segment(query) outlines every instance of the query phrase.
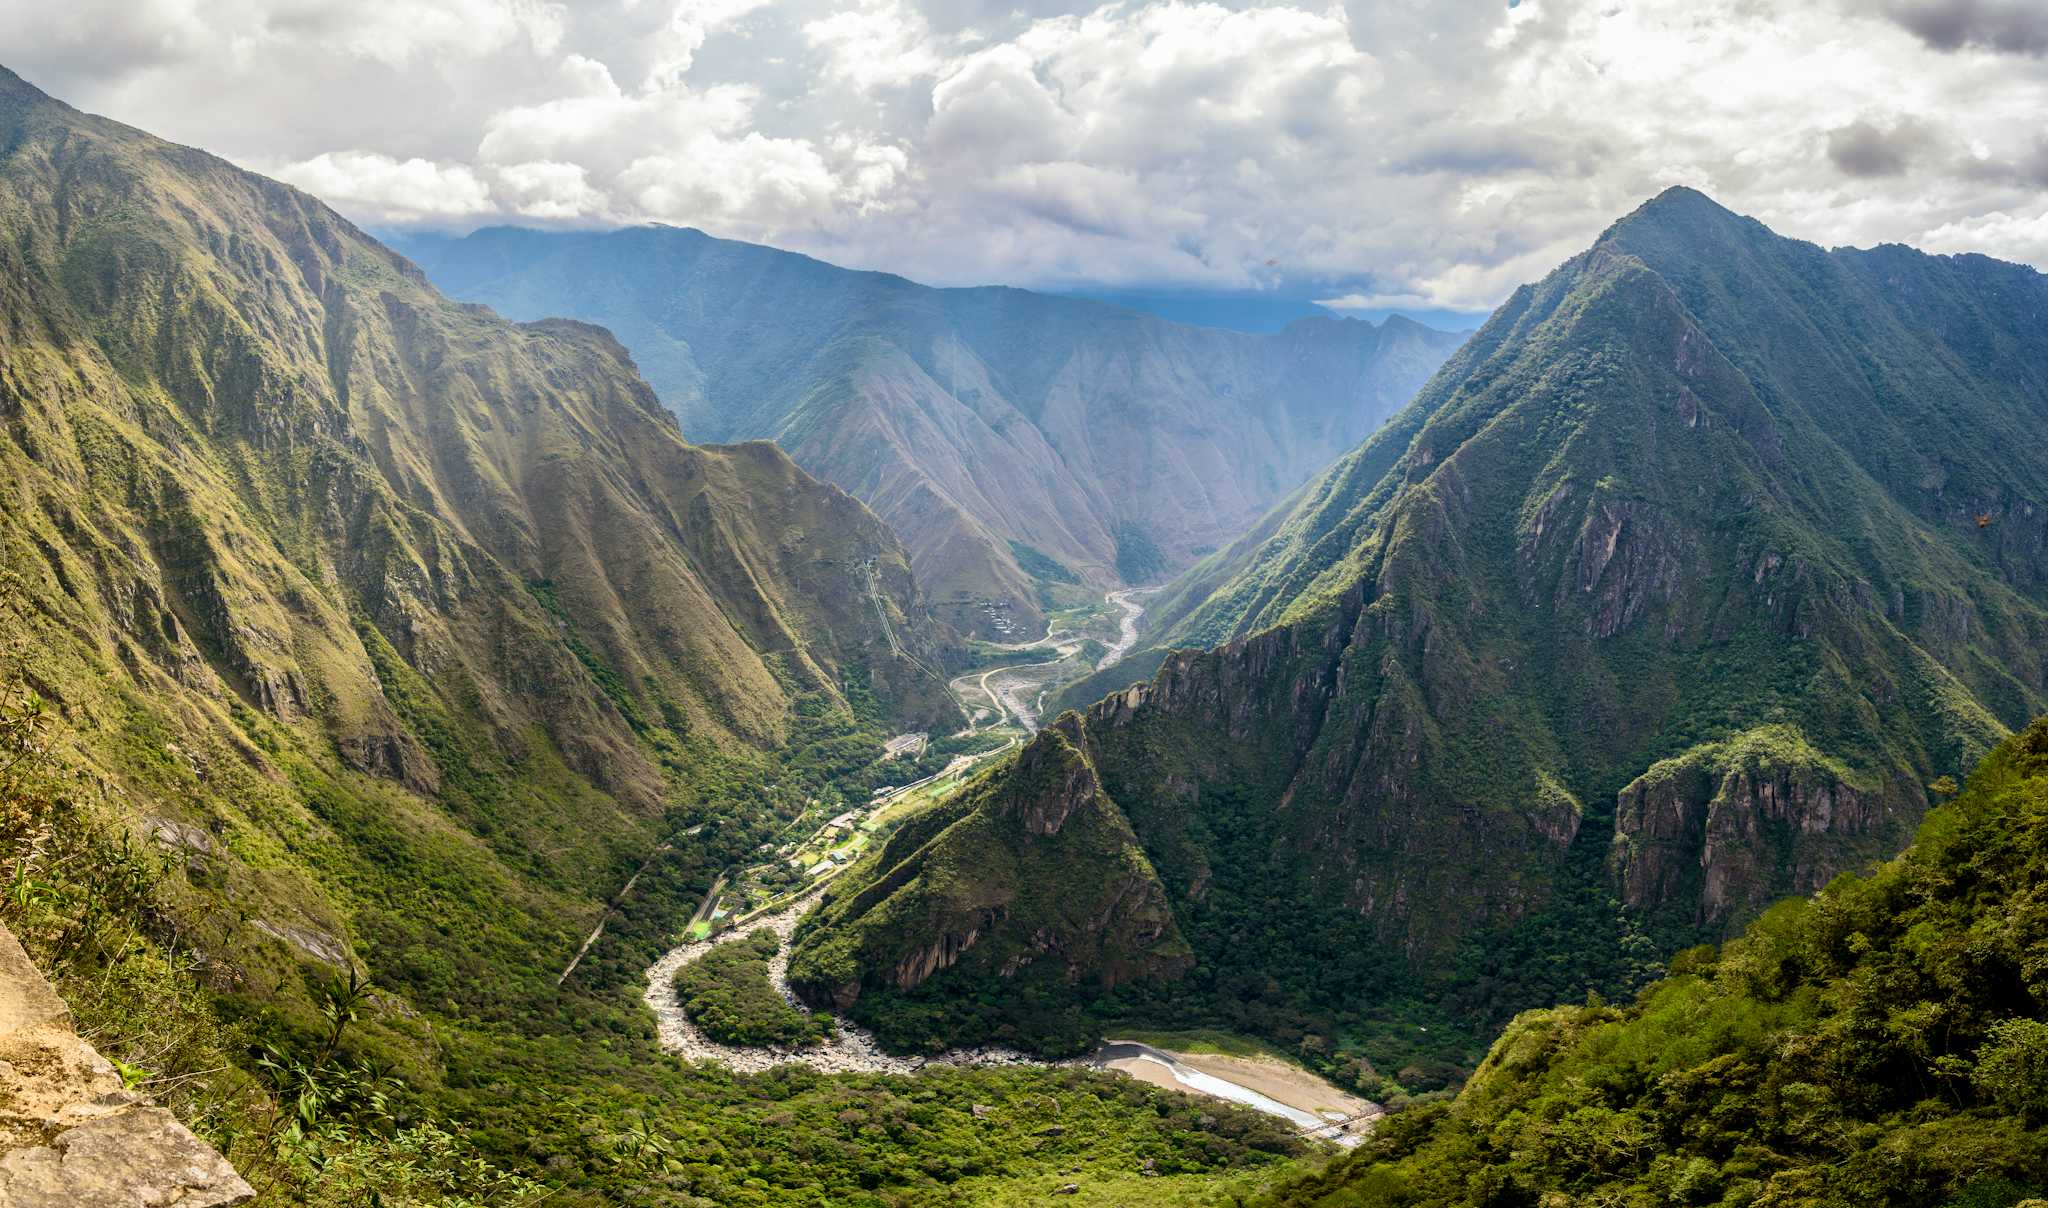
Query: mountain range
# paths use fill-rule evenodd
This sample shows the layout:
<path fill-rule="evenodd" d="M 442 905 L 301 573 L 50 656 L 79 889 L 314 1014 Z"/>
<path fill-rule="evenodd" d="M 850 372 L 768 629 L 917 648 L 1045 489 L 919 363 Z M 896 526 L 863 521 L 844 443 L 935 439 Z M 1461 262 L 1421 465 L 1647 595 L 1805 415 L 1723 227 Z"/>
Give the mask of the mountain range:
<path fill-rule="evenodd" d="M 1161 595 L 1148 683 L 1095 682 L 1108 696 L 1058 719 L 1009 767 L 902 834 L 830 895 L 791 968 L 809 989 L 909 1046 L 985 1037 L 1067 1046 L 1128 1015 L 1237 1027 L 1334 1055 L 1393 1002 L 1412 1020 L 1420 1000 L 1446 1011 L 1440 1060 L 1464 1061 L 1512 1009 L 1625 988 L 1657 953 L 1724 934 L 1772 902 L 1899 850 L 1928 807 L 1928 783 L 1965 770 L 2048 702 L 2048 413 L 2048 280 L 2029 267 L 1894 248 L 1832 252 L 1776 234 L 1680 188 L 1648 202 L 1539 284 L 1520 289 L 1397 417 L 1271 516 Z M 1382 1036 L 1356 1052 L 1379 1061 L 1410 1046 Z"/>
<path fill-rule="evenodd" d="M 1278 332 L 1258 334 L 1188 326 L 1105 303 L 1004 288 L 932 289 L 889 274 L 848 271 L 799 255 L 664 226 L 591 233 L 488 228 L 459 239 L 412 235 L 399 243 L 444 290 L 522 320 L 557 315 L 601 323 L 620 337 L 692 440 L 772 439 L 809 472 L 858 496 L 901 535 L 920 582 L 945 621 L 986 637 L 1036 636 L 1062 584 L 1101 589 L 1158 581 L 1225 543 L 1397 410 L 1463 339 L 1395 316 L 1378 323 L 1327 316 L 1297 319 Z"/>
<path fill-rule="evenodd" d="M 2048 653 L 2048 277 L 1981 257 L 1813 247 L 1677 188 L 1632 212 L 1463 341 L 1408 324 L 1311 319 L 1266 336 L 1192 329 L 1096 303 L 1003 290 L 943 291 L 666 228 L 581 236 L 498 231 L 418 247 L 448 281 L 527 323 L 442 295 L 420 269 L 301 191 L 56 101 L 0 68 L 0 954 L 16 974 L 0 1031 L 0 1201 L 93 1163 L 82 1119 L 183 1120 L 182 1154 L 270 1204 L 721 1205 L 1090 1202 L 1128 1205 L 2015 1204 L 2048 1190 L 2048 911 Z M 805 818 L 842 858 L 869 821 L 873 841 L 796 928 L 789 980 L 901 1051 L 994 1041 L 1064 1055 L 1118 1032 L 1280 1052 L 1396 1109 L 1351 1156 L 1320 1155 L 1278 1119 L 1076 1065 L 736 1071 L 665 1051 L 644 1001 L 655 956 L 720 920 L 723 886 L 765 868 L 780 887 L 740 908 L 785 919 L 816 884 L 786 865 Z M 964 629 L 1013 633 L 1057 601 L 1182 569 L 1149 599 L 1144 647 L 1013 751 L 965 722 L 948 688 Z M 897 732 L 927 771 L 980 742 L 989 760 L 955 792 L 868 813 L 908 764 L 877 756 Z M 84 1061 L 85 1115 L 36 1117 L 18 1090 Z M 780 1016 L 766 932 L 742 987 Z M 562 300 L 617 308 L 624 343 Z"/>
<path fill-rule="evenodd" d="M 736 812 L 719 778 L 752 778 L 762 759 L 837 727 L 881 731 L 952 723 L 960 716 L 933 669 L 938 638 L 896 537 L 854 498 L 808 476 L 770 443 L 692 446 L 609 334 L 565 319 L 522 326 L 442 297 L 406 262 L 308 196 L 209 156 L 76 111 L 0 73 L 0 488 L 0 638 L 10 669 L 76 737 L 67 754 L 101 808 L 189 858 L 163 890 L 196 912 L 183 941 L 210 953 L 211 975 L 283 1010 L 303 1010 L 300 964 L 370 966 L 415 1001 L 491 1015 L 553 976 L 623 883 L 689 814 Z"/>

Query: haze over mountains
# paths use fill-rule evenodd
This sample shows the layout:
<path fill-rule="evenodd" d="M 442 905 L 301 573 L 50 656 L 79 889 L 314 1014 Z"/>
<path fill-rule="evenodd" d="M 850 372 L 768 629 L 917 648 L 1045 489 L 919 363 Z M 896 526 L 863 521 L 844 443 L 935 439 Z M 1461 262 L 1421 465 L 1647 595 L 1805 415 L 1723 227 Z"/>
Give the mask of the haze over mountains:
<path fill-rule="evenodd" d="M 931 670 L 935 633 L 896 537 L 855 499 L 806 475 L 773 445 L 692 446 L 602 329 L 562 320 L 522 326 L 439 296 L 412 267 L 310 197 L 204 154 L 68 108 L 0 70 L 0 264 L 1 647 L 67 728 L 101 806 L 190 856 L 163 890 L 189 944 L 235 956 L 212 971 L 251 996 L 241 1009 L 301 1010 L 315 968 L 354 962 L 419 1003 L 500 1018 L 545 986 L 618 887 L 691 809 L 730 812 L 701 790 L 830 724 L 901 728 L 955 722 L 960 714 Z"/>
<path fill-rule="evenodd" d="M 0 921 L 66 1000 L 0 1019 L 0 1200 L 94 1205 L 84 1168 L 173 1177 L 181 1166 L 97 1150 L 79 1120 L 154 1096 L 245 1175 L 260 1208 L 926 1205 L 1527 1206 L 1596 1203 L 2014 1208 L 2048 1192 L 2048 724 L 2048 590 L 2048 276 L 1983 257 L 1813 247 L 1679 187 L 1645 202 L 1463 339 L 1409 323 L 1306 319 L 1270 335 L 1191 328 L 1103 304 L 1005 289 L 937 290 L 670 227 L 570 236 L 504 229 L 414 245 L 465 303 L 308 194 L 54 100 L 0 68 Z M 1340 1159 L 1293 1119 L 1065 1063 L 1113 1034 L 1246 1054 L 1400 1108 Z M 1016 635 L 1063 606 L 1062 660 L 1092 661 L 1115 633 L 1104 590 L 1166 577 L 1140 650 L 1077 685 L 1043 729 L 967 713 L 962 683 L 1044 655 L 956 639 Z M 122 1064 L 92 1063 L 93 1102 L 38 1115 L 17 1085 L 65 1063 L 38 1045 L 55 1024 Z"/>
<path fill-rule="evenodd" d="M 445 290 L 524 320 L 557 314 L 604 324 L 618 335 L 692 440 L 773 439 L 810 472 L 859 496 L 902 536 L 922 586 L 949 622 L 991 637 L 1035 636 L 1044 629 L 1044 585 L 1079 582 L 1097 589 L 1157 581 L 1234 538 L 1260 514 L 1361 439 L 1405 401 L 1463 339 L 1395 316 L 1377 324 L 1328 316 L 1299 319 L 1273 334 L 1189 327 L 1107 304 L 1001 288 L 942 290 L 684 229 L 648 227 L 584 235 L 493 227 L 460 239 L 412 237 L 401 244 Z"/>
<path fill-rule="evenodd" d="M 2048 699 L 2048 279 L 2028 267 L 1900 249 L 1824 252 L 1678 189 L 1655 198 L 1541 283 L 1519 290 L 1405 410 L 1253 535 L 1191 571 L 1160 605 L 1176 649 L 1150 679 L 1054 722 L 1011 766 L 904 831 L 829 902 L 792 968 L 813 991 L 907 1040 L 1086 1036 L 1075 1012 L 1179 1011 L 1199 1021 L 1335 1036 L 1394 994 L 1423 992 L 1479 1027 L 1580 984 L 1625 986 L 1632 953 L 1676 949 L 1901 848 L 1928 806 L 1926 783 L 1961 773 Z"/>

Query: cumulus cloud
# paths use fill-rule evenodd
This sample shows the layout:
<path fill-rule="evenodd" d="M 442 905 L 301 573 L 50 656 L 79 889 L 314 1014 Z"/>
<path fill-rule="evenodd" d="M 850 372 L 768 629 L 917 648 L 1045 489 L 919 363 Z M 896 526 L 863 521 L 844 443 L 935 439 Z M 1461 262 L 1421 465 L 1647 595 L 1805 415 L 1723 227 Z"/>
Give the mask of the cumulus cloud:
<path fill-rule="evenodd" d="M 380 222 L 458 218 L 490 213 L 493 209 L 490 189 L 474 170 L 463 164 L 439 164 L 418 157 L 402 161 L 370 151 L 324 152 L 306 160 L 278 165 L 270 174 L 324 198 L 332 204 Z"/>
<path fill-rule="evenodd" d="M 587 170 L 579 164 L 542 160 L 503 165 L 495 169 L 495 197 L 499 205 L 522 217 L 543 220 L 572 220 L 606 212 L 609 204 L 606 194 L 589 183 Z"/>
<path fill-rule="evenodd" d="M 803 34 L 810 47 L 823 53 L 825 73 L 865 94 L 886 87 L 904 87 L 935 73 L 943 61 L 924 16 L 907 5 L 890 0 L 871 0 L 856 7 L 849 7 L 804 24 Z"/>
<path fill-rule="evenodd" d="M 2048 7 L 2035 0 L 1884 0 L 1879 9 L 1931 46 L 1945 51 L 1968 47 L 2024 55 L 2048 55 Z"/>
<path fill-rule="evenodd" d="M 2048 207 L 2039 212 L 2014 214 L 1997 212 L 1944 224 L 1926 233 L 1922 244 L 1929 251 L 1954 253 L 1977 252 L 1986 247 L 1997 247 L 2013 258 L 2040 264 L 2048 263 Z"/>
<path fill-rule="evenodd" d="M 496 221 L 594 225 L 663 220 L 949 284 L 989 281 L 1056 287 L 1283 289 L 1343 306 L 1484 309 L 1588 243 L 1604 225 L 1669 184 L 1690 184 L 1788 233 L 1832 244 L 1892 240 L 2048 262 L 2038 211 L 2048 160 L 2038 115 L 2048 111 L 2048 10 L 2032 0 L 1839 0 L 1813 5 L 1734 0 L 1538 0 L 1460 5 L 1314 0 L 275 0 L 0 0 L 11 65 L 66 99 L 279 175 L 368 222 L 460 228 Z"/>
<path fill-rule="evenodd" d="M 1931 140 L 1926 129 L 1917 122 L 1901 121 L 1882 127 L 1868 120 L 1860 119 L 1827 133 L 1827 156 L 1842 172 L 1854 177 L 1882 177 L 1903 175 L 1915 157 L 1928 148 Z"/>

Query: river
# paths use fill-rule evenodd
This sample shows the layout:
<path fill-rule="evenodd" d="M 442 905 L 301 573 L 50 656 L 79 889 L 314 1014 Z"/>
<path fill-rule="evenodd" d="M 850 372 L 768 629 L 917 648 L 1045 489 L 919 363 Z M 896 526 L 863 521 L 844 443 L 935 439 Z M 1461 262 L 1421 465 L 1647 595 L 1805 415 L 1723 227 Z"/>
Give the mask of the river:
<path fill-rule="evenodd" d="M 1356 1144 L 1363 1132 L 1339 1130 L 1330 1117 L 1318 1115 L 1253 1088 L 1196 1068 L 1175 1054 L 1136 1042 L 1105 1042 L 1092 1057 L 1050 1062 L 1013 1049 L 990 1047 L 951 1050 L 929 1058 L 897 1056 L 884 1051 L 871 1033 L 840 1018 L 833 1038 L 824 1044 L 799 1049 L 747 1048 L 724 1045 L 710 1039 L 686 1017 L 673 984 L 680 969 L 717 947 L 767 927 L 783 939 L 783 948 L 770 963 L 770 977 L 779 993 L 798 1010 L 810 1011 L 794 994 L 787 983 L 789 938 L 803 916 L 817 903 L 817 889 L 776 913 L 755 918 L 701 941 L 684 942 L 647 969 L 644 999 L 656 1018 L 659 1042 L 664 1049 L 691 1060 L 721 1062 L 739 1073 L 760 1073 L 784 1064 L 798 1063 L 827 1074 L 862 1073 L 912 1074 L 929 1065 L 978 1066 L 1090 1066 L 1132 1073 L 1149 1082 L 1248 1106 L 1346 1146 Z M 1137 1061 L 1155 1067 L 1162 1076 L 1147 1077 L 1132 1068 Z M 1295 1071 L 1297 1080 L 1313 1080 L 1305 1071 Z"/>
<path fill-rule="evenodd" d="M 823 882 L 775 913 L 758 916 L 702 940 L 689 940 L 671 949 L 646 970 L 644 999 L 656 1019 L 661 1047 L 691 1060 L 720 1062 L 741 1073 L 760 1073 L 779 1065 L 796 1062 L 825 1073 L 911 1073 L 928 1065 L 1065 1065 L 1128 1066 L 1133 1060 L 1155 1063 L 1169 1073 L 1171 1083 L 1185 1090 L 1249 1106 L 1311 1130 L 1326 1125 L 1326 1120 L 1253 1089 L 1197 1069 L 1165 1051 L 1127 1041 L 1106 1045 L 1092 1058 L 1050 1063 L 1016 1050 L 994 1047 L 953 1050 L 928 1058 L 902 1057 L 885 1052 L 870 1032 L 840 1019 L 834 1037 L 824 1044 L 792 1050 L 727 1046 L 711 1040 L 688 1019 L 679 1002 L 674 983 L 678 971 L 718 946 L 768 927 L 783 940 L 783 947 L 770 963 L 770 977 L 777 991 L 798 1010 L 809 1011 L 788 986 L 789 940 L 803 916 L 817 904 Z M 1135 646 L 1143 607 L 1134 599 L 1135 589 L 1109 593 L 1106 600 L 1122 611 L 1118 637 L 1097 664 L 1098 670 L 1119 661 Z M 1027 728 L 1035 728 L 1034 702 L 1023 700 L 1020 692 L 1038 684 L 988 684 L 992 674 L 1030 669 L 1014 666 L 983 674 L 977 682 L 988 697 Z M 1054 645 L 1052 633 L 1017 648 Z"/>
<path fill-rule="evenodd" d="M 1049 628 L 1046 635 L 1032 642 L 1009 646 L 1008 650 L 1024 650 L 1052 646 L 1059 656 L 1043 662 L 998 667 L 954 678 L 949 686 L 971 714 L 975 711 L 966 699 L 971 689 L 994 705 L 997 716 L 990 726 L 1013 720 L 1026 731 L 1037 730 L 1045 698 L 1055 685 L 1050 669 L 1059 666 L 1081 648 L 1079 638 L 1055 635 Z M 1143 589 L 1124 589 L 1106 594 L 1105 602 L 1120 610 L 1117 639 L 1107 646 L 1092 671 L 1099 672 L 1117 663 L 1135 647 L 1138 637 L 1138 622 L 1145 609 L 1135 598 Z"/>

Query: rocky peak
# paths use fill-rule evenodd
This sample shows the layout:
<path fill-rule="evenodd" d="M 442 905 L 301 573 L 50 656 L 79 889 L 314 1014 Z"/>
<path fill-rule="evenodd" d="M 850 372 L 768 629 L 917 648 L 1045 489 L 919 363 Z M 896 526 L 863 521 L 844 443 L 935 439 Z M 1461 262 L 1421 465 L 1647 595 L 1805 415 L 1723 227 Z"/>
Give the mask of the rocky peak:
<path fill-rule="evenodd" d="M 1101 794 L 1101 785 L 1085 752 L 1085 742 L 1080 715 L 1069 711 L 1043 730 L 1020 753 L 1006 789 L 1001 811 L 1016 818 L 1028 833 L 1044 836 L 1056 835 L 1069 818 L 1082 809 L 1096 804 Z"/>

